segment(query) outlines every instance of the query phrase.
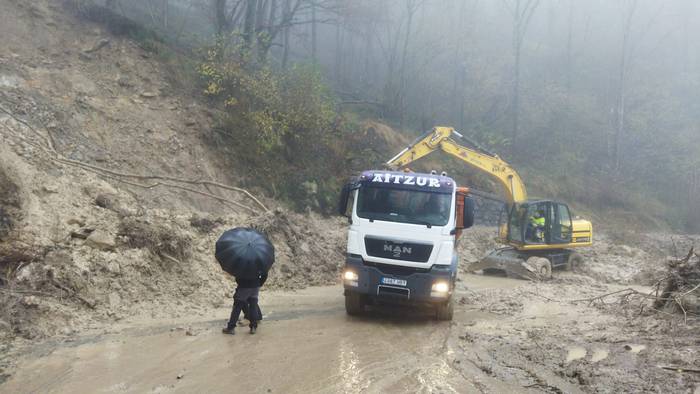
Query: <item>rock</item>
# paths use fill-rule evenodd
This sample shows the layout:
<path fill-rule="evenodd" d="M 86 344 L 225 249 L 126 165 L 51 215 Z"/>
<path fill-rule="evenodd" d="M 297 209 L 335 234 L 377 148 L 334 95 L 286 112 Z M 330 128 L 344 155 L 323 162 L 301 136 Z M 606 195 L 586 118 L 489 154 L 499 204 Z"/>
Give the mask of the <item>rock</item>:
<path fill-rule="evenodd" d="M 114 249 L 116 245 L 114 236 L 108 233 L 101 230 L 96 230 L 89 235 L 86 240 L 86 244 L 94 248 L 102 250 L 110 250 Z"/>
<path fill-rule="evenodd" d="M 154 98 L 158 96 L 158 94 L 153 92 L 142 92 L 140 95 L 141 97 L 146 98 Z"/>
<path fill-rule="evenodd" d="M 88 54 L 84 52 L 82 52 L 78 54 L 79 59 L 80 59 L 84 61 L 89 61 L 93 60 L 93 57 Z"/>
<path fill-rule="evenodd" d="M 95 204 L 101 208 L 110 209 L 114 208 L 116 205 L 116 196 L 107 194 L 99 194 L 95 199 Z"/>
<path fill-rule="evenodd" d="M 70 234 L 71 238 L 83 239 L 84 240 L 88 238 L 94 231 L 94 229 L 88 228 L 82 228 L 76 231 L 72 231 Z"/>
<path fill-rule="evenodd" d="M 83 50 L 84 53 L 91 53 L 96 52 L 108 45 L 111 41 L 109 39 L 103 38 L 93 44 L 93 46 L 87 49 Z"/>
<path fill-rule="evenodd" d="M 46 193 L 49 193 L 54 194 L 59 192 L 57 185 L 45 184 L 42 186 L 42 191 Z"/>
<path fill-rule="evenodd" d="M 108 295 L 108 301 L 107 299 L 108 305 L 112 308 L 116 308 L 120 306 L 121 304 L 121 298 L 118 293 L 114 292 L 113 292 Z"/>
<path fill-rule="evenodd" d="M 85 225 L 85 221 L 84 220 L 80 218 L 72 217 L 67 220 L 67 224 L 70 225 L 76 225 L 81 227 Z"/>
<path fill-rule="evenodd" d="M 13 75 L 0 75 L 0 87 L 3 87 L 16 88 L 20 86 L 20 79 L 17 77 Z"/>
<path fill-rule="evenodd" d="M 190 327 L 191 328 L 187 328 L 186 332 L 185 330 L 185 335 L 188 336 L 195 336 L 199 334 L 195 331 Z"/>
<path fill-rule="evenodd" d="M 184 376 L 184 374 L 178 374 L 177 377 L 178 380 L 183 378 Z"/>
<path fill-rule="evenodd" d="M 121 269 L 120 264 L 116 261 L 111 261 L 106 264 L 106 267 L 105 267 L 107 271 L 113 274 L 117 274 L 117 275 L 121 273 Z"/>
<path fill-rule="evenodd" d="M 116 80 L 118 85 L 125 88 L 129 88 L 133 86 L 128 77 L 124 76 L 120 76 Z"/>
<path fill-rule="evenodd" d="M 35 296 L 27 296 L 23 298 L 22 299 L 22 304 L 27 307 L 30 308 L 34 308 L 39 306 L 39 299 Z"/>
<path fill-rule="evenodd" d="M 621 253 L 627 256 L 634 256 L 635 253 L 631 247 L 626 245 L 619 245 L 618 247 Z"/>
<path fill-rule="evenodd" d="M 17 271 L 15 275 L 15 279 L 19 282 L 29 281 L 33 275 L 33 265 L 27 265 L 22 267 Z"/>

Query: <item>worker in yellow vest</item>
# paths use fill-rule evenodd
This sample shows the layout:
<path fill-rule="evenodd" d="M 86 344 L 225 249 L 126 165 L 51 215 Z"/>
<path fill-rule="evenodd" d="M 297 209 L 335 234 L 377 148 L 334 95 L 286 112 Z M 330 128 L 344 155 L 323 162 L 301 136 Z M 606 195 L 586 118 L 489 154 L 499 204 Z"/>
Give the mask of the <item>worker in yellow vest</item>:
<path fill-rule="evenodd" d="M 529 237 L 532 242 L 544 242 L 545 219 L 544 214 L 542 210 L 536 210 L 534 215 L 530 217 L 530 237 Z"/>

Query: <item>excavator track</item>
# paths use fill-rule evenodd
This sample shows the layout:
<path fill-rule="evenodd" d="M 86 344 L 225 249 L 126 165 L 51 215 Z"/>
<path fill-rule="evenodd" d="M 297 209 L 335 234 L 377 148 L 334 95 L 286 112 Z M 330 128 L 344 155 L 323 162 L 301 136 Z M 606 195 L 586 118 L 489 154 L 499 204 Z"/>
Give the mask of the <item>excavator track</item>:
<path fill-rule="evenodd" d="M 486 272 L 493 271 L 499 271 L 509 277 L 521 279 L 539 281 L 551 278 L 553 268 L 561 266 L 565 267 L 569 260 L 569 257 L 573 252 L 569 250 L 557 250 L 549 252 L 539 252 L 535 253 L 531 252 L 520 251 L 512 247 L 503 247 L 492 251 L 479 261 L 471 264 L 468 269 L 471 272 L 482 270 Z"/>

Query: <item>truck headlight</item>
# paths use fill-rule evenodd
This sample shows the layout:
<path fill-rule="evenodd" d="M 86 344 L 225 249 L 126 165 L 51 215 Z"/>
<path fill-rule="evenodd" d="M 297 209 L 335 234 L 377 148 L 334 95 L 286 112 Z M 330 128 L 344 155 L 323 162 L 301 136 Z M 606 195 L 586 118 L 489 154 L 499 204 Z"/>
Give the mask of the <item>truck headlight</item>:
<path fill-rule="evenodd" d="M 348 286 L 357 287 L 359 286 L 359 281 L 358 283 L 359 278 L 358 274 L 352 271 L 348 270 L 343 273 L 343 277 L 344 281 Z"/>
<path fill-rule="evenodd" d="M 450 287 L 448 282 L 444 281 L 438 281 L 433 284 L 431 290 L 431 296 L 434 297 L 446 297 L 448 294 Z"/>
<path fill-rule="evenodd" d="M 345 271 L 343 277 L 344 275 L 344 279 L 350 281 L 356 281 L 358 280 L 358 276 L 355 272 L 351 271 Z"/>

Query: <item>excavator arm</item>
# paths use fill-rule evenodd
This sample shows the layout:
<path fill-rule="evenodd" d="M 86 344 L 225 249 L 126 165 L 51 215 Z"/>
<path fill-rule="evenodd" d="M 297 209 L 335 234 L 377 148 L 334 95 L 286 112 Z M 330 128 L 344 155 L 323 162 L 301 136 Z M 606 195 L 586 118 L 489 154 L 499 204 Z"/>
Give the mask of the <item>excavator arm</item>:
<path fill-rule="evenodd" d="M 460 145 L 453 139 L 452 135 L 463 138 L 457 131 L 450 127 L 436 127 L 419 138 L 386 163 L 390 168 L 401 168 L 437 150 L 441 150 L 459 159 L 474 168 L 490 175 L 499 182 L 505 192 L 507 203 L 511 204 L 527 200 L 527 193 L 523 181 L 514 169 L 497 155 L 489 153 L 485 150 L 470 148 Z"/>

